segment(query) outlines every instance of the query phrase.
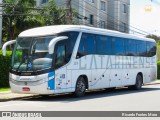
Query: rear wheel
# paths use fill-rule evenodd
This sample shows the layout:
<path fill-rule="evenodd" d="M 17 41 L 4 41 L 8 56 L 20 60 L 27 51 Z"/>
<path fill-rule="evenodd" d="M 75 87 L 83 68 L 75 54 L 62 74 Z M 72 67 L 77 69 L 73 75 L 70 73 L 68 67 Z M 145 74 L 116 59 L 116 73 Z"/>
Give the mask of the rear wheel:
<path fill-rule="evenodd" d="M 138 74 L 136 78 L 136 84 L 132 87 L 136 90 L 138 90 L 142 88 L 143 80 L 143 79 L 142 75 Z"/>
<path fill-rule="evenodd" d="M 86 83 L 83 77 L 79 77 L 77 81 L 76 86 L 75 93 L 74 93 L 76 97 L 81 97 L 85 95 L 86 87 Z"/>

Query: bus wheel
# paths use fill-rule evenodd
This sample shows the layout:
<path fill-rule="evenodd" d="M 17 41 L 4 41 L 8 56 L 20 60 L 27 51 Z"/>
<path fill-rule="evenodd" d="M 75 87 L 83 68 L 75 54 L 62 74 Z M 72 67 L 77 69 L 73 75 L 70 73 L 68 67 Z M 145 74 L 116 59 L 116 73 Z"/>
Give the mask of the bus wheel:
<path fill-rule="evenodd" d="M 142 75 L 138 74 L 136 78 L 136 84 L 134 85 L 134 89 L 137 90 L 141 89 L 142 87 L 143 82 L 143 78 Z"/>
<path fill-rule="evenodd" d="M 75 93 L 74 93 L 76 97 L 81 97 L 85 95 L 86 87 L 86 83 L 83 77 L 79 77 L 77 81 L 76 86 Z"/>

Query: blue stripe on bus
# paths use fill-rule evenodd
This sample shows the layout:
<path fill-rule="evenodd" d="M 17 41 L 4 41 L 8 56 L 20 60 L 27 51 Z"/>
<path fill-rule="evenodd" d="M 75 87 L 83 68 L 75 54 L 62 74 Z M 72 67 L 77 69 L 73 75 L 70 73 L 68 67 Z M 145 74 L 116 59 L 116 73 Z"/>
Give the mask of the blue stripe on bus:
<path fill-rule="evenodd" d="M 48 72 L 48 77 L 53 77 L 51 76 L 55 75 L 55 72 L 50 72 L 49 74 Z"/>
<path fill-rule="evenodd" d="M 56 80 L 52 79 L 48 81 L 48 88 L 49 86 L 50 90 L 54 90 L 55 86 L 54 88 L 55 84 L 55 81 Z"/>
<path fill-rule="evenodd" d="M 54 90 L 55 88 L 55 81 L 56 80 L 52 79 L 48 81 L 48 87 L 51 89 L 49 90 Z M 55 73 L 54 72 L 50 72 L 48 75 L 48 77 L 51 77 L 55 75 Z"/>

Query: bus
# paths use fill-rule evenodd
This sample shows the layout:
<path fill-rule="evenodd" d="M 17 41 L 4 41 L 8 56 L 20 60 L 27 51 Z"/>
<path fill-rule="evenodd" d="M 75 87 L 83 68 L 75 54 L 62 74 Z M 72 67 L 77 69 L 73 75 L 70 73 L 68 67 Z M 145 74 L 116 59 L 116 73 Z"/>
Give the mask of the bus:
<path fill-rule="evenodd" d="M 12 54 L 12 58 L 9 76 L 9 81 L 12 92 L 19 93 L 30 93 L 46 95 L 49 94 L 70 93 L 74 93 L 78 97 L 84 96 L 87 89 L 88 90 L 92 90 L 110 88 L 115 88 L 124 86 L 138 90 L 146 83 L 156 80 L 157 76 L 157 65 L 156 44 L 155 40 L 151 39 L 109 30 L 78 25 L 58 25 L 54 26 L 47 26 L 35 28 L 24 31 L 20 33 L 16 40 L 12 40 L 5 43 L 2 49 L 4 57 L 6 53 L 6 47 L 9 45 L 14 44 L 14 49 Z"/>

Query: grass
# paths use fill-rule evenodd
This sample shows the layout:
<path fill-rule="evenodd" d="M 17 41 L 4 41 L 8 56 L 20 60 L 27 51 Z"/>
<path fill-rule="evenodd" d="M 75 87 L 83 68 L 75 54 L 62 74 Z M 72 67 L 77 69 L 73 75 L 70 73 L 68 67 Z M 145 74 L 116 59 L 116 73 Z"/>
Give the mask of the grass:
<path fill-rule="evenodd" d="M 0 92 L 5 92 L 10 91 L 10 88 L 0 88 Z"/>

